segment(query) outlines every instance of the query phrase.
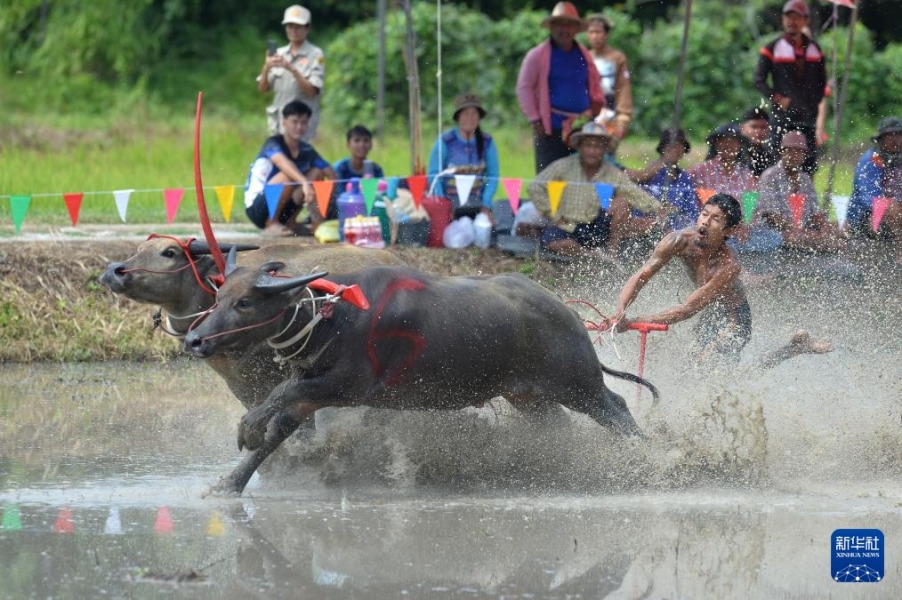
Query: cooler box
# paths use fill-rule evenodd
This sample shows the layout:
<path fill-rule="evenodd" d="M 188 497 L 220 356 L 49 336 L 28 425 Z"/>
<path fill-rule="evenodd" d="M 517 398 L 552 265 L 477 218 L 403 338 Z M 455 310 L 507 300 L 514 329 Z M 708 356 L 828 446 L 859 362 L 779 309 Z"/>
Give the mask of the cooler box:
<path fill-rule="evenodd" d="M 431 196 L 424 196 L 421 202 L 422 206 L 429 216 L 430 222 L 430 226 L 426 245 L 429 247 L 444 247 L 443 238 L 443 234 L 445 229 L 452 219 L 452 205 L 451 201 L 443 197 Z"/>

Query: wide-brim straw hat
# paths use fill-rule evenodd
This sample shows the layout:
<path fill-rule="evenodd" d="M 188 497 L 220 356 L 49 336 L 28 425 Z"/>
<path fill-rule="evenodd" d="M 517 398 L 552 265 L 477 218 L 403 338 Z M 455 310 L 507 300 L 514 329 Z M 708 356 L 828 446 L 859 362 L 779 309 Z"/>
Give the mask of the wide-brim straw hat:
<path fill-rule="evenodd" d="M 885 135 L 896 133 L 902 133 L 902 119 L 895 117 L 886 117 L 879 122 L 877 134 L 872 138 L 875 142 Z"/>
<path fill-rule="evenodd" d="M 595 137 L 604 138 L 608 140 L 613 140 L 612 132 L 604 125 L 600 124 L 595 121 L 589 121 L 580 129 L 573 132 L 569 138 L 569 145 L 574 148 L 577 148 L 583 139 L 589 137 Z"/>
<path fill-rule="evenodd" d="M 542 26 L 549 29 L 551 24 L 556 21 L 560 21 L 571 22 L 577 24 L 580 32 L 585 31 L 587 27 L 585 22 L 581 19 L 578 11 L 572 3 L 564 1 L 556 4 L 552 10 L 551 14 L 542 21 Z"/>

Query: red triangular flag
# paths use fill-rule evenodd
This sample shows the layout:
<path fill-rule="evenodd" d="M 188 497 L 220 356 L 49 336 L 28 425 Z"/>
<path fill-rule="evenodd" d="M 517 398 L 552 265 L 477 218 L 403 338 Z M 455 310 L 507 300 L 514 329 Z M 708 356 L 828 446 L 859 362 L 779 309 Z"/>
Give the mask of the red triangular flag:
<path fill-rule="evenodd" d="M 68 210 L 73 227 L 77 225 L 81 205 L 83 197 L 83 193 L 64 193 L 63 198 Z"/>
<path fill-rule="evenodd" d="M 167 217 L 167 223 L 170 224 L 174 221 L 176 215 L 183 195 L 184 195 L 184 189 L 166 189 L 163 191 Z"/>
<path fill-rule="evenodd" d="M 71 509 L 68 507 L 61 507 L 59 514 L 54 526 L 54 530 L 58 533 L 65 533 L 70 534 L 75 532 L 75 525 L 73 521 L 73 515 Z"/>
<path fill-rule="evenodd" d="M 154 533 L 172 533 L 174 530 L 174 524 L 171 518 L 169 510 L 167 506 L 161 506 L 158 511 L 155 521 L 154 528 Z"/>
<path fill-rule="evenodd" d="M 414 203 L 417 208 L 419 208 L 427 185 L 427 179 L 426 175 L 414 175 L 407 178 L 408 187 L 413 197 Z"/>
<path fill-rule="evenodd" d="M 801 227 L 805 201 L 805 196 L 801 194 L 789 194 L 788 201 L 792 215 L 794 226 L 798 228 Z"/>
<path fill-rule="evenodd" d="M 512 211 L 515 215 L 518 213 L 520 200 L 520 195 L 522 187 L 522 180 L 514 178 L 503 178 L 502 182 L 508 197 Z"/>
<path fill-rule="evenodd" d="M 882 197 L 875 197 L 872 201 L 872 209 L 871 220 L 872 228 L 874 232 L 878 231 L 880 224 L 887 209 L 892 201 L 890 198 Z"/>
<path fill-rule="evenodd" d="M 699 199 L 699 204 L 703 205 L 714 195 L 716 194 L 716 190 L 711 189 L 707 188 L 697 188 L 696 192 Z"/>

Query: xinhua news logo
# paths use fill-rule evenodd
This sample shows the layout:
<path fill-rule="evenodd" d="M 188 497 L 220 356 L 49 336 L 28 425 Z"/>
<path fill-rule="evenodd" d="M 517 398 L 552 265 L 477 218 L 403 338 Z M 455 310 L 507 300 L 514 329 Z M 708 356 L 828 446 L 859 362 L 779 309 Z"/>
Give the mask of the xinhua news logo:
<path fill-rule="evenodd" d="M 835 582 L 846 583 L 877 583 L 883 580 L 884 572 L 884 560 L 885 548 L 883 532 L 877 529 L 836 529 L 831 536 L 832 559 L 831 564 L 831 577 Z"/>

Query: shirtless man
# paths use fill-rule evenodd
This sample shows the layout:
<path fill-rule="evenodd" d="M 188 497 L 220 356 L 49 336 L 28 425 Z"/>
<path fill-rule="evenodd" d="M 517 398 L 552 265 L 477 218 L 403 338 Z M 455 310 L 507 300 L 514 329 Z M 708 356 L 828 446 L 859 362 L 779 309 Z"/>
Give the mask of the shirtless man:
<path fill-rule="evenodd" d="M 632 321 L 670 324 L 683 321 L 708 308 L 698 323 L 697 332 L 704 355 L 719 353 L 738 361 L 739 354 L 751 336 L 752 325 L 751 312 L 740 277 L 741 267 L 734 252 L 725 242 L 741 222 L 742 214 L 738 201 L 728 194 L 716 194 L 705 203 L 695 226 L 669 233 L 657 245 L 651 257 L 625 284 L 619 296 L 617 308 L 609 321 L 619 331 L 624 331 Z M 680 257 L 696 287 L 683 303 L 655 314 L 628 319 L 625 315 L 627 309 L 648 281 L 674 257 Z M 798 354 L 828 352 L 832 350 L 832 343 L 812 339 L 805 331 L 799 330 L 785 347 L 771 353 L 761 361 L 761 367 L 771 367 Z"/>

